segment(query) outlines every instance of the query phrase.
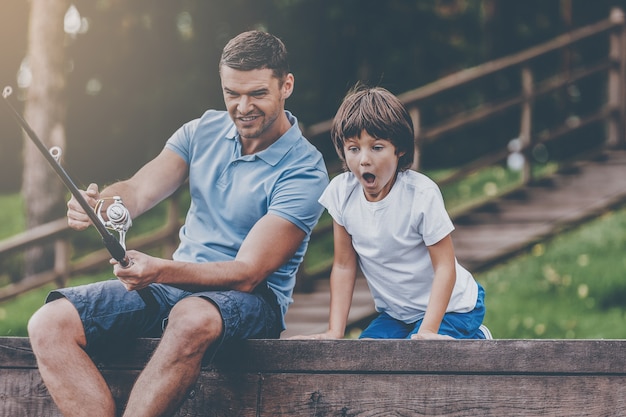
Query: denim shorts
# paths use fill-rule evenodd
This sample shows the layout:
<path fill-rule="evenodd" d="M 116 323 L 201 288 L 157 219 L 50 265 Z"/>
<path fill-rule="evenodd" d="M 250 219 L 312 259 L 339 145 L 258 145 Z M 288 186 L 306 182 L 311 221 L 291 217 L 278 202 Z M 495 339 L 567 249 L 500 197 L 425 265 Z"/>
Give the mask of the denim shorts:
<path fill-rule="evenodd" d="M 482 286 L 478 283 L 478 295 L 475 307 L 472 311 L 465 313 L 456 313 L 452 312 L 444 314 L 438 333 L 443 335 L 447 335 L 457 339 L 485 339 L 485 336 L 479 328 L 483 321 L 485 313 L 485 307 L 484 302 L 485 292 Z M 383 312 L 374 319 L 361 334 L 358 338 L 387 339 L 410 339 L 413 334 L 417 333 L 422 323 L 422 320 L 412 323 L 405 323 L 390 316 L 387 313 Z"/>
<path fill-rule="evenodd" d="M 167 285 L 153 284 L 139 291 L 129 291 L 116 279 L 85 285 L 54 290 L 47 296 L 46 303 L 64 297 L 70 301 L 76 308 L 83 324 L 89 351 L 126 342 L 138 337 L 160 337 L 166 327 L 169 312 L 178 301 L 190 296 L 202 297 L 213 303 L 219 310 L 222 316 L 224 331 L 219 345 L 236 340 L 268 338 L 278 338 L 282 330 L 282 316 L 274 292 L 263 283 L 251 293 L 230 290 L 218 291 L 191 292 Z"/>

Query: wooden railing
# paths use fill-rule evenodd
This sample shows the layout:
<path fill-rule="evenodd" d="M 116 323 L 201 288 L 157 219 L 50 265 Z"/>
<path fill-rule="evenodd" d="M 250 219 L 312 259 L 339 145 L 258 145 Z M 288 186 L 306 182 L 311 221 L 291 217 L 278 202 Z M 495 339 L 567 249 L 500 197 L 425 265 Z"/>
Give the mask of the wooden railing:
<path fill-rule="evenodd" d="M 0 301 L 4 301 L 22 293 L 54 282 L 59 286 L 63 286 L 71 276 L 85 273 L 101 267 L 112 257 L 106 249 L 101 249 L 75 260 L 71 260 L 72 248 L 71 240 L 68 236 L 71 230 L 67 224 L 67 219 L 63 218 L 52 222 L 39 226 L 0 242 L 0 256 L 3 257 L 31 246 L 37 246 L 54 241 L 55 257 L 53 269 L 31 276 L 26 277 L 18 282 L 7 285 L 0 289 Z M 167 217 L 163 225 L 158 229 L 137 237 L 129 239 L 126 243 L 127 247 L 139 250 L 143 250 L 157 246 L 162 248 L 163 256 L 170 256 L 175 249 L 178 239 L 178 232 L 181 225 L 179 210 L 179 194 L 175 193 L 167 202 Z"/>
<path fill-rule="evenodd" d="M 492 120 L 506 112 L 519 111 L 518 151 L 523 155 L 522 183 L 532 182 L 533 164 L 532 150 L 539 144 L 545 144 L 564 137 L 593 124 L 601 123 L 605 125 L 606 136 L 600 145 L 611 147 L 622 147 L 626 144 L 625 133 L 626 107 L 626 42 L 625 17 L 621 9 L 614 8 L 607 19 L 562 35 L 548 42 L 515 54 L 455 73 L 419 88 L 398 96 L 409 110 L 415 126 L 415 170 L 420 167 L 420 157 L 424 147 L 444 139 L 447 135 Z M 70 261 L 70 249 L 65 220 L 61 219 L 0 242 L 0 256 L 51 240 L 55 241 L 56 260 L 54 269 L 0 289 L 0 301 L 30 289 L 52 282 L 62 284 L 72 275 L 86 271 L 105 262 L 110 256 L 103 250 L 75 261 Z M 539 132 L 535 125 L 535 101 L 598 74 L 606 77 L 606 100 L 593 111 L 578 117 L 565 120 Z M 424 111 L 436 98 L 469 88 L 480 93 L 485 88 L 477 84 L 486 80 L 493 84 L 500 74 L 510 75 L 512 71 L 518 71 L 520 89 L 503 98 L 483 102 L 477 106 L 467 108 L 428 123 L 423 120 Z M 548 54 L 569 52 L 577 44 L 592 38 L 597 45 L 606 45 L 608 54 L 595 62 L 585 62 L 575 67 L 568 65 L 545 79 L 539 79 L 535 64 Z M 170 212 L 166 224 L 157 231 L 127 242 L 129 247 L 140 249 L 168 242 L 166 251 L 171 251 L 175 243 L 180 222 L 175 200 L 169 202 Z M 442 186 L 483 168 L 503 163 L 511 153 L 506 140 L 501 148 L 496 148 L 474 160 L 464 164 L 444 178 L 436 180 Z M 309 126 L 304 134 L 321 149 L 332 149 L 326 154 L 329 171 L 332 175 L 341 169 L 333 153 L 329 135 L 331 120 Z M 329 275 L 330 262 L 312 267 L 304 265 L 299 272 L 297 291 L 307 291 L 317 277 Z M 330 224 L 320 224 L 313 233 L 312 242 L 331 231 Z"/>

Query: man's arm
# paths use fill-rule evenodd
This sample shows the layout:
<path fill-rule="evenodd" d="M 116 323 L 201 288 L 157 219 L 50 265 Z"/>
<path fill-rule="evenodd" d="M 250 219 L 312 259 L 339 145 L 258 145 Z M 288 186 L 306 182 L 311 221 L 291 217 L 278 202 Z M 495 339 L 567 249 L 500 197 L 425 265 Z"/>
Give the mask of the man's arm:
<path fill-rule="evenodd" d="M 273 214 L 267 214 L 255 224 L 244 241 L 235 259 L 231 261 L 198 263 L 174 261 L 157 258 L 135 251 L 126 252 L 134 264 L 126 269 L 116 265 L 114 269 L 115 274 L 129 290 L 142 288 L 153 282 L 164 283 L 194 290 L 211 289 L 233 289 L 249 292 L 291 258 L 298 248 L 305 236 L 305 232 L 286 219 Z"/>
<path fill-rule="evenodd" d="M 174 152 L 165 148 L 159 155 L 145 165 L 133 176 L 129 179 L 115 183 L 99 192 L 96 184 L 91 184 L 86 191 L 81 192 L 92 208 L 100 198 L 116 196 L 121 197 L 132 218 L 136 217 L 148 210 L 170 195 L 185 181 L 188 171 L 188 167 L 185 161 Z M 78 202 L 72 197 L 67 204 L 68 208 L 67 216 L 69 226 L 77 230 L 83 230 L 91 224 L 90 220 Z"/>
<path fill-rule="evenodd" d="M 156 157 L 147 163 L 129 179 L 115 183 L 105 188 L 101 193 L 101 197 L 121 196 L 132 217 L 136 217 L 148 210 L 169 196 L 186 180 L 188 173 L 188 166 L 182 158 L 172 150 L 166 148 Z"/>

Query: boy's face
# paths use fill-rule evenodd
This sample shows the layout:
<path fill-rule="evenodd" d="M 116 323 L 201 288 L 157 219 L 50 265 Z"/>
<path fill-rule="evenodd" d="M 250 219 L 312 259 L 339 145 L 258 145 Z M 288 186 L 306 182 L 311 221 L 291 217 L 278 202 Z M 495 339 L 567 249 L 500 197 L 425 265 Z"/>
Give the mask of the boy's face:
<path fill-rule="evenodd" d="M 365 196 L 368 201 L 379 201 L 388 195 L 395 181 L 397 172 L 398 162 L 402 154 L 396 154 L 396 148 L 391 141 L 383 139 L 378 139 L 369 135 L 366 131 L 363 131 L 360 136 L 347 139 L 344 144 L 344 149 L 346 164 L 349 170 L 354 174 L 361 184 L 364 190 Z"/>
<path fill-rule="evenodd" d="M 242 139 L 276 140 L 282 133 L 276 121 L 283 113 L 285 100 L 290 96 L 293 90 L 293 76 L 288 74 L 281 86 L 280 80 L 274 76 L 273 71 L 269 69 L 260 69 L 248 71 L 236 70 L 226 66 L 222 66 L 220 71 L 223 94 L 226 107 Z"/>

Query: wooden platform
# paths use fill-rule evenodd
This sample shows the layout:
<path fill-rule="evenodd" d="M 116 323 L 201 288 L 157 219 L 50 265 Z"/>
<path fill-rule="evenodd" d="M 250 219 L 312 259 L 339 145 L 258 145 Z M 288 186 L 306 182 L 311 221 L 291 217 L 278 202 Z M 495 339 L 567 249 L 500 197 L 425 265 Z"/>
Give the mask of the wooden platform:
<path fill-rule="evenodd" d="M 257 340 L 246 342 L 231 350 L 214 364 L 205 366 L 197 383 L 176 416 L 270 417 L 379 416 L 508 416 L 594 417 L 626 415 L 626 341 L 598 340 L 554 340 L 420 341 L 390 340 L 368 341 L 346 340 L 327 341 Z M 60 415 L 41 380 L 28 340 L 24 338 L 0 338 L 0 417 L 56 417 Z M 158 342 L 154 339 L 143 339 L 116 358 L 102 361 L 102 370 L 120 407 L 125 403 L 130 387 Z"/>
<path fill-rule="evenodd" d="M 626 202 L 626 150 L 612 150 L 595 157 L 578 161 L 565 170 L 535 184 L 524 187 L 473 209 L 453 219 L 456 229 L 452 235 L 459 262 L 473 272 L 478 272 L 519 253 L 537 243 L 557 234 L 566 229 L 586 221 Z M 298 334 L 309 334 L 327 329 L 329 300 L 327 279 L 317 281 L 313 292 L 309 294 L 296 294 L 286 317 L 287 328 L 282 337 L 288 337 Z M 366 283 L 362 279 L 357 282 L 354 298 L 354 304 L 350 319 L 351 323 L 364 319 L 374 313 L 373 306 Z"/>
<path fill-rule="evenodd" d="M 482 270 L 515 254 L 566 229 L 596 217 L 606 211 L 626 202 L 626 150 L 615 150 L 605 152 L 595 158 L 576 162 L 563 171 L 476 208 L 454 219 L 456 228 L 453 237 L 458 260 L 472 271 Z"/>

